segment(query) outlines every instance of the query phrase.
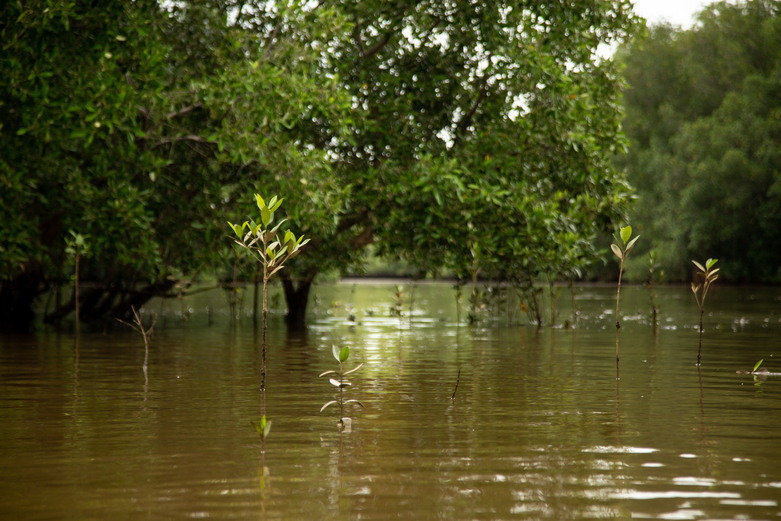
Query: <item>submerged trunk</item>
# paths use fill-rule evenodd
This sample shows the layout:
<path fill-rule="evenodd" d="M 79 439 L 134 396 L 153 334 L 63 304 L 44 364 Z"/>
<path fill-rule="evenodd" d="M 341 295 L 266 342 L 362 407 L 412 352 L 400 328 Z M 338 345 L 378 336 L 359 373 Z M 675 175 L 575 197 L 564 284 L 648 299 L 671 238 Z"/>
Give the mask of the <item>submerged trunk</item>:
<path fill-rule="evenodd" d="M 13 278 L 2 281 L 0 289 L 0 332 L 26 333 L 30 331 L 35 317 L 33 306 L 41 291 L 41 286 L 44 281 L 41 269 L 34 268 Z"/>
<path fill-rule="evenodd" d="M 282 276 L 282 280 L 288 311 L 286 318 L 286 322 L 289 329 L 298 330 L 305 329 L 306 310 L 308 302 L 309 293 L 316 273 L 305 275 L 304 279 L 292 280 L 287 273 Z"/>

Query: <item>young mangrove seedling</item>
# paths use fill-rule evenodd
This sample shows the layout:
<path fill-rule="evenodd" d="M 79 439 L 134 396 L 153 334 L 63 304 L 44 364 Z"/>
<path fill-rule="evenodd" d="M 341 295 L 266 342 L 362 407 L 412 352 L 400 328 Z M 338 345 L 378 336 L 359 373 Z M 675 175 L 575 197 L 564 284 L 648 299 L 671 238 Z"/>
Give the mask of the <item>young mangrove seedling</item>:
<path fill-rule="evenodd" d="M 261 439 L 261 453 L 265 454 L 265 443 L 270 431 L 272 421 L 268 421 L 264 414 L 259 422 L 251 421 L 252 426 L 253 426 L 259 435 Z"/>
<path fill-rule="evenodd" d="M 79 234 L 69 229 L 72 238 L 66 238 L 66 247 L 65 252 L 74 257 L 75 262 L 74 283 L 74 296 L 76 323 L 76 333 L 78 338 L 80 331 L 79 287 L 80 281 L 80 259 L 89 255 L 90 250 L 90 246 L 87 240 L 90 236 Z"/>
<path fill-rule="evenodd" d="M 157 319 L 157 314 L 153 313 L 152 324 L 146 329 L 144 328 L 142 319 L 139 314 L 133 306 L 130 306 L 135 318 L 134 325 L 118 318 L 116 319 L 122 323 L 129 326 L 143 335 L 145 346 L 145 357 L 143 367 L 143 371 L 145 375 L 147 374 L 149 347 L 149 338 L 151 335 Z"/>
<path fill-rule="evenodd" d="M 699 344 L 698 351 L 697 366 L 701 366 L 701 352 L 703 325 L 704 303 L 709 289 L 712 284 L 718 277 L 716 274 L 720 268 L 712 269 L 719 260 L 710 258 L 706 261 L 705 266 L 695 261 L 692 261 L 699 271 L 703 278 L 703 283 L 699 284 L 692 282 L 691 287 L 700 311 L 699 336 Z M 700 290 L 702 290 L 702 294 L 700 297 Z"/>
<path fill-rule="evenodd" d="M 279 199 L 275 196 L 270 199 L 267 204 L 259 194 L 255 194 L 256 201 L 261 214 L 259 224 L 254 221 L 246 221 L 241 225 L 227 222 L 238 238 L 233 238 L 234 242 L 243 248 L 262 265 L 263 270 L 262 277 L 263 284 L 261 362 L 261 391 L 265 392 L 266 372 L 267 316 L 268 308 L 267 289 L 269 279 L 276 273 L 284 267 L 284 263 L 300 253 L 301 249 L 310 239 L 303 240 L 303 235 L 297 238 L 289 229 L 282 234 L 279 229 L 286 219 L 280 221 L 272 228 L 268 227 L 274 220 L 274 214 L 282 204 L 283 199 Z"/>
<path fill-rule="evenodd" d="M 272 421 L 267 421 L 265 414 L 259 422 L 251 421 L 251 423 L 260 436 L 263 441 L 267 438 L 270 431 Z"/>
<path fill-rule="evenodd" d="M 363 408 L 363 404 L 357 400 L 353 399 L 348 400 L 344 400 L 343 393 L 346 387 L 352 385 L 344 380 L 345 376 L 356 371 L 362 367 L 363 363 L 346 372 L 343 371 L 343 365 L 349 357 L 349 347 L 345 347 L 341 349 L 334 345 L 332 348 L 332 354 L 339 364 L 339 370 L 329 370 L 319 375 L 320 377 L 331 374 L 339 374 L 339 379 L 332 378 L 328 379 L 331 384 L 339 389 L 339 393 L 338 400 L 333 400 L 326 403 L 321 407 L 320 412 L 324 411 L 328 407 L 335 404 L 339 405 L 340 411 L 340 417 L 338 421 L 340 428 L 344 429 L 346 421 L 344 414 L 344 406 L 353 402 Z"/>
<path fill-rule="evenodd" d="M 617 379 L 619 374 L 619 343 L 618 336 L 620 327 L 619 312 L 619 308 L 620 290 L 624 264 L 635 243 L 639 239 L 640 235 L 630 240 L 632 233 L 632 229 L 630 225 L 620 228 L 619 234 L 614 236 L 616 243 L 610 245 L 613 252 L 620 260 L 620 269 L 617 289 L 616 308 L 616 357 Z"/>

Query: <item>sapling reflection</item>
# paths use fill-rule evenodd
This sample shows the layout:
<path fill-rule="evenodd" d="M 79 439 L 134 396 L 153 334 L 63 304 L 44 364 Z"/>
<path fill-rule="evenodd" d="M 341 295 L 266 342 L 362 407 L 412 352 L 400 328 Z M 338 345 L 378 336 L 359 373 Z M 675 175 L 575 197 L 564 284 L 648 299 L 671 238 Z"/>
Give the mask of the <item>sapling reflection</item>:
<path fill-rule="evenodd" d="M 344 363 L 348 360 L 350 351 L 348 346 L 341 349 L 334 345 L 332 348 L 332 354 L 339 364 L 339 371 L 333 370 L 326 371 L 319 375 L 320 377 L 331 374 L 338 374 L 340 379 L 330 378 L 329 380 L 330 384 L 338 388 L 339 392 L 338 400 L 332 400 L 326 403 L 321 407 L 320 412 L 324 411 L 328 407 L 335 404 L 339 405 L 340 411 L 340 418 L 338 422 L 341 428 L 345 428 L 344 406 L 353 402 L 363 408 L 363 404 L 359 401 L 354 399 L 344 400 L 343 393 L 346 387 L 352 385 L 344 380 L 345 376 L 354 372 L 361 368 L 363 363 L 348 371 L 344 372 L 343 367 Z"/>
<path fill-rule="evenodd" d="M 649 253 L 648 261 L 649 275 L 649 281 L 645 284 L 648 290 L 652 316 L 652 321 L 655 326 L 658 322 L 658 315 L 661 307 L 657 300 L 656 288 L 664 282 L 666 278 L 666 274 L 658 261 L 658 257 L 657 252 L 654 250 Z"/>
<path fill-rule="evenodd" d="M 692 282 L 691 287 L 700 310 L 699 337 L 699 341 L 697 365 L 701 366 L 701 352 L 703 325 L 704 303 L 709 289 L 712 284 L 718 277 L 716 274 L 720 268 L 712 269 L 719 260 L 710 258 L 706 261 L 705 266 L 695 261 L 692 261 L 699 271 L 703 278 L 703 282 L 699 285 Z M 703 291 L 700 297 L 700 290 Z"/>
<path fill-rule="evenodd" d="M 259 194 L 255 194 L 257 205 L 261 212 L 259 224 L 254 221 L 246 221 L 241 225 L 227 222 L 239 239 L 233 239 L 237 244 L 247 250 L 263 267 L 262 279 L 263 285 L 261 359 L 261 391 L 265 391 L 266 367 L 267 314 L 268 310 L 267 288 L 268 282 L 272 276 L 284 267 L 284 262 L 299 254 L 301 249 L 310 239 L 303 240 L 303 235 L 297 238 L 290 230 L 286 230 L 283 236 L 279 229 L 286 219 L 279 221 L 274 227 L 269 229 L 269 225 L 274 221 L 274 214 L 280 207 L 284 199 L 279 199 L 275 196 L 270 199 L 267 204 Z"/>
<path fill-rule="evenodd" d="M 620 327 L 619 310 L 620 290 L 624 264 L 640 235 L 630 240 L 632 233 L 632 229 L 630 225 L 620 228 L 618 235 L 614 235 L 616 243 L 610 245 L 613 252 L 620 260 L 620 269 L 617 289 L 616 308 L 616 357 L 617 379 L 619 375 L 619 341 L 618 336 Z"/>

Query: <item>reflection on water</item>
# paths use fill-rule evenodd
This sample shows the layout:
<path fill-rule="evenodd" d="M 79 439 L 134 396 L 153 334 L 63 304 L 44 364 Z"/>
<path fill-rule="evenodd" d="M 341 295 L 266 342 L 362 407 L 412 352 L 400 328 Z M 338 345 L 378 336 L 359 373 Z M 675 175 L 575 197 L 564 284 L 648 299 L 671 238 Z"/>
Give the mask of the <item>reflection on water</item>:
<path fill-rule="evenodd" d="M 780 370 L 781 290 L 716 288 L 706 311 L 702 371 L 696 369 L 698 311 L 688 288 L 657 288 L 662 307 L 659 328 L 651 325 L 647 293 L 638 287 L 622 290 L 621 379 L 617 386 L 614 362 L 614 288 L 589 287 L 578 291 L 579 329 L 535 328 L 518 309 L 494 309 L 474 328 L 460 323 L 451 285 L 420 284 L 415 291 L 414 308 L 399 319 L 393 312 L 393 284 L 347 284 L 317 288 L 311 326 L 306 333 L 286 335 L 279 312 L 271 314 L 266 413 L 274 423 L 263 456 L 260 439 L 249 422 L 260 420 L 260 341 L 247 308 L 235 329 L 220 295 L 187 299 L 184 304 L 152 303 L 149 307 L 160 313 L 144 379 L 144 342 L 130 330 L 83 333 L 78 344 L 72 336 L 49 333 L 0 339 L 0 516 L 4 519 L 222 518 L 281 519 L 574 519 L 597 518 L 680 519 L 768 519 L 781 517 L 781 479 L 781 377 L 755 382 L 751 375 L 735 374 L 763 357 L 769 370 Z M 367 406 L 354 414 L 351 433 L 339 433 L 333 414 L 317 412 L 333 392 L 316 377 L 333 366 L 332 344 L 351 347 L 351 362 L 365 364 L 351 379 L 350 395 Z M 569 298 L 560 299 L 558 324 L 567 320 Z M 450 399 L 460 370 L 456 400 Z"/>

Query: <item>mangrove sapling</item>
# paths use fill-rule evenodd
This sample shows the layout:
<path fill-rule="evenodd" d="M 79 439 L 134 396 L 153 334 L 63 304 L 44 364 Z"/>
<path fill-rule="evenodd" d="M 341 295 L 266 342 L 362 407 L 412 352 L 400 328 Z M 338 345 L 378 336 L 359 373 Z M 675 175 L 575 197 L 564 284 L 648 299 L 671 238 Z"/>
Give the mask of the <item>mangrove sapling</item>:
<path fill-rule="evenodd" d="M 143 367 L 143 371 L 146 377 L 147 373 L 149 348 L 149 338 L 153 332 L 153 329 L 157 319 L 157 314 L 153 313 L 152 317 L 152 322 L 149 328 L 144 328 L 143 322 L 139 314 L 133 306 L 130 306 L 135 318 L 134 325 L 118 318 L 118 321 L 129 326 L 143 335 L 145 346 L 145 357 Z"/>
<path fill-rule="evenodd" d="M 617 288 L 616 309 L 616 357 L 617 379 L 619 376 L 619 335 L 620 323 L 619 310 L 620 290 L 624 264 L 640 235 L 630 240 L 632 233 L 632 229 L 630 225 L 620 228 L 619 234 L 615 236 L 616 243 L 610 245 L 613 252 L 620 260 L 620 269 Z"/>
<path fill-rule="evenodd" d="M 271 277 L 284 267 L 284 262 L 299 254 L 301 249 L 310 239 L 303 240 L 303 235 L 297 238 L 290 230 L 286 230 L 282 238 L 279 229 L 286 219 L 281 220 L 274 227 L 269 229 L 269 225 L 274 221 L 274 214 L 280 207 L 283 199 L 279 199 L 275 196 L 270 199 L 267 204 L 259 194 L 255 194 L 257 205 L 261 213 L 260 224 L 250 221 L 246 221 L 241 225 L 227 222 L 239 238 L 233 241 L 248 251 L 248 253 L 260 263 L 263 269 L 262 275 L 263 289 L 262 314 L 261 369 L 261 391 L 265 392 L 268 299 L 267 294 L 268 283 Z"/>
<path fill-rule="evenodd" d="M 697 366 L 701 366 L 701 352 L 703 325 L 704 303 L 709 289 L 712 284 L 718 277 L 716 274 L 720 268 L 712 269 L 719 260 L 710 258 L 706 261 L 705 266 L 695 261 L 692 261 L 699 271 L 703 279 L 703 284 L 696 284 L 692 282 L 691 287 L 700 310 L 699 339 Z M 700 297 L 700 290 L 702 290 L 702 294 Z"/>
<path fill-rule="evenodd" d="M 340 417 L 338 421 L 340 428 L 344 429 L 349 419 L 344 417 L 344 406 L 353 402 L 363 408 L 364 407 L 362 403 L 354 399 L 344 400 L 343 393 L 346 387 L 352 385 L 344 380 L 345 376 L 354 372 L 361 368 L 363 363 L 348 371 L 343 372 L 343 365 L 349 357 L 349 347 L 345 347 L 341 349 L 334 345 L 332 348 L 332 354 L 339 364 L 339 370 L 329 370 L 319 375 L 320 377 L 331 374 L 339 374 L 339 380 L 332 378 L 328 379 L 331 384 L 339 389 L 339 393 L 338 400 L 333 400 L 326 403 L 321 407 L 320 412 L 324 411 L 328 407 L 335 404 L 339 405 L 340 413 Z"/>
<path fill-rule="evenodd" d="M 261 438 L 261 452 L 265 454 L 265 442 L 269 434 L 272 422 L 267 420 L 266 416 L 264 414 L 259 422 L 250 421 L 252 425 L 258 433 Z"/>
<path fill-rule="evenodd" d="M 65 251 L 68 254 L 74 257 L 75 262 L 74 285 L 74 296 L 76 323 L 76 333 L 78 338 L 80 331 L 79 291 L 80 279 L 80 258 L 88 256 L 90 250 L 90 246 L 87 240 L 90 236 L 76 233 L 72 230 L 68 230 L 72 237 L 71 239 L 66 238 L 67 245 Z"/>

